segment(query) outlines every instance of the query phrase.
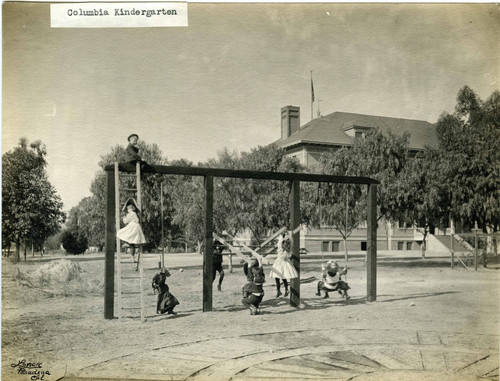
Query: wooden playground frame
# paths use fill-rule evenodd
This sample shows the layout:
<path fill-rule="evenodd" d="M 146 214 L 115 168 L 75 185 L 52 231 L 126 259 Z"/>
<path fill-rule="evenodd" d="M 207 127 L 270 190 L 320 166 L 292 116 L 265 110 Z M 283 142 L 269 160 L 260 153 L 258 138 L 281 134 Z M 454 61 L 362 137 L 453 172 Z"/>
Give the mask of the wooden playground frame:
<path fill-rule="evenodd" d="M 288 181 L 291 187 L 290 198 L 290 230 L 294 231 L 291 250 L 291 261 L 299 273 L 299 277 L 290 281 L 290 305 L 298 307 L 300 303 L 300 233 L 297 228 L 300 224 L 300 181 L 305 182 L 359 184 L 368 186 L 367 229 L 367 301 L 376 301 L 377 222 L 376 207 L 377 181 L 370 178 L 299 173 L 272 172 L 211 168 L 149 165 L 145 172 L 168 175 L 202 176 L 204 180 L 204 238 L 203 271 L 203 312 L 212 311 L 212 287 L 213 223 L 214 177 L 223 177 L 268 180 Z M 115 257 L 116 245 L 115 208 L 116 204 L 115 185 L 115 165 L 109 165 L 105 167 L 107 182 L 106 197 L 105 266 L 104 319 L 114 319 L 114 314 Z M 136 165 L 121 162 L 118 166 L 118 171 L 129 173 L 135 173 Z"/>

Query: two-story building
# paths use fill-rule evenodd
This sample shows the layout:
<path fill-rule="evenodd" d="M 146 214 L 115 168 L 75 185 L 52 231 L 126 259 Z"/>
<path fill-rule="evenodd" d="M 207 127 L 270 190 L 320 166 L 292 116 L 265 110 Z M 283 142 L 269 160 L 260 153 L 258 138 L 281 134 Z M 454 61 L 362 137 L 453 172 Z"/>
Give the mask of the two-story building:
<path fill-rule="evenodd" d="M 281 109 L 281 138 L 273 144 L 284 149 L 287 155 L 297 158 L 301 164 L 312 169 L 319 161 L 320 155 L 326 151 L 352 145 L 355 139 L 361 137 L 370 130 L 375 129 L 385 133 L 391 132 L 397 135 L 401 135 L 406 132 L 409 134 L 409 145 L 410 155 L 414 155 L 426 146 L 438 147 L 438 140 L 434 124 L 424 121 L 341 112 L 335 112 L 313 120 L 302 126 L 300 122 L 300 107 L 286 106 Z M 423 237 L 415 228 L 401 225 L 397 222 L 393 223 L 384 221 L 379 223 L 377 247 L 381 250 L 419 250 L 421 246 Z M 316 252 L 344 252 L 345 248 L 344 243 L 339 233 L 330 227 L 322 225 L 321 229 L 310 229 L 301 233 L 301 245 L 309 251 Z M 348 251 L 366 251 L 366 226 L 361 225 L 352 232 L 346 243 Z"/>

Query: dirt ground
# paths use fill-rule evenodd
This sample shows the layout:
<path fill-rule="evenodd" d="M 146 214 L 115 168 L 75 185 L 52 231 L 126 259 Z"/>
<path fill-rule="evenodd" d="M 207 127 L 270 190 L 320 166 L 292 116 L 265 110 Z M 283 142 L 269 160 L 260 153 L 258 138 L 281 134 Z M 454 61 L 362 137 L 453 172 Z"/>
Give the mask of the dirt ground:
<path fill-rule="evenodd" d="M 214 311 L 202 313 L 202 281 L 201 257 L 196 254 L 184 255 L 176 260 L 173 254 L 165 260 L 173 275 L 168 280 L 171 292 L 180 300 L 176 316 L 159 316 L 155 314 L 155 296 L 150 287 L 151 279 L 157 270 L 147 270 L 144 285 L 146 291 L 146 322 L 141 323 L 138 311 L 122 319 L 104 320 L 103 284 L 104 264 L 102 256 L 66 257 L 75 260 L 80 267 L 80 278 L 65 285 L 39 285 L 36 271 L 49 262 L 31 261 L 13 264 L 4 257 L 2 263 L 2 380 L 28 380 L 29 376 L 16 374 L 14 365 L 22 361 L 41 364 L 41 368 L 50 372 L 43 380 L 54 380 L 87 366 L 120 356 L 169 344 L 184 343 L 230 335 L 243 335 L 261 332 L 271 332 L 285 329 L 299 330 L 315 328 L 404 329 L 408 328 L 494 335 L 499 336 L 499 321 L 500 271 L 495 269 L 466 270 L 457 266 L 453 271 L 447 258 L 396 258 L 390 255 L 379 256 L 377 274 L 377 302 L 366 302 L 366 270 L 363 259 L 359 257 L 349 259 L 347 280 L 351 287 L 351 300 L 345 301 L 333 292 L 328 300 L 316 297 L 316 283 L 320 276 L 321 263 L 330 257 L 306 254 L 301 260 L 301 307 L 291 307 L 287 298 L 277 298 L 273 279 L 267 278 L 261 316 L 251 316 L 241 303 L 241 289 L 246 281 L 240 264 L 236 264 L 231 274 L 227 268 L 227 259 L 224 264 L 226 276 L 220 293 L 214 286 L 213 301 Z M 133 295 L 131 300 L 126 301 L 129 305 L 140 306 L 139 295 Z M 151 265 L 157 264 L 157 257 L 151 256 L 145 260 Z M 268 275 L 271 266 L 266 264 L 265 269 Z M 344 260 L 338 259 L 339 264 L 344 265 Z"/>

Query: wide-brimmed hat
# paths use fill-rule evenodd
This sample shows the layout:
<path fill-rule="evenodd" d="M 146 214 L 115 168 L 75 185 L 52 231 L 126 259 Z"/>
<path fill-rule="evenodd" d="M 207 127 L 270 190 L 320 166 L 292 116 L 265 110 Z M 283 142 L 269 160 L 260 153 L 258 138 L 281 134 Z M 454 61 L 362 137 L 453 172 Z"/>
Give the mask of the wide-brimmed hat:
<path fill-rule="evenodd" d="M 133 133 L 134 134 L 129 135 L 127 139 L 127 141 L 130 141 L 131 137 L 135 137 L 134 136 L 138 138 L 139 140 L 139 136 L 137 134 Z"/>
<path fill-rule="evenodd" d="M 122 209 L 122 211 L 125 211 L 128 205 L 132 205 L 138 210 L 140 210 L 135 199 L 131 198 L 129 198 L 125 203 Z"/>

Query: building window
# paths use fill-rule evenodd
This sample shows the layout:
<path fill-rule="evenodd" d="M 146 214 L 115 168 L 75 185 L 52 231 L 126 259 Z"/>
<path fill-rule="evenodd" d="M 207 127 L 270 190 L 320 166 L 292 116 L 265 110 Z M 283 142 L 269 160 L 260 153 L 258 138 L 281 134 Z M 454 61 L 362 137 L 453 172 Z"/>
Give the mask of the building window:
<path fill-rule="evenodd" d="M 325 252 L 329 252 L 329 241 L 323 241 L 322 244 L 322 251 Z"/>
<path fill-rule="evenodd" d="M 366 251 L 367 249 L 367 243 L 366 241 L 362 241 L 361 244 L 361 251 Z"/>
<path fill-rule="evenodd" d="M 355 138 L 360 138 L 360 139 L 364 138 L 364 133 L 360 131 L 355 131 Z"/>
<path fill-rule="evenodd" d="M 406 245 L 407 247 L 405 248 L 409 251 L 412 250 L 412 242 L 407 242 Z"/>
<path fill-rule="evenodd" d="M 339 252 L 340 250 L 340 242 L 338 241 L 332 241 L 332 251 L 335 252 Z"/>
<path fill-rule="evenodd" d="M 400 241 L 398 241 L 398 250 L 403 250 L 404 246 L 404 242 Z"/>

